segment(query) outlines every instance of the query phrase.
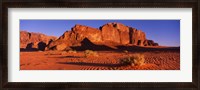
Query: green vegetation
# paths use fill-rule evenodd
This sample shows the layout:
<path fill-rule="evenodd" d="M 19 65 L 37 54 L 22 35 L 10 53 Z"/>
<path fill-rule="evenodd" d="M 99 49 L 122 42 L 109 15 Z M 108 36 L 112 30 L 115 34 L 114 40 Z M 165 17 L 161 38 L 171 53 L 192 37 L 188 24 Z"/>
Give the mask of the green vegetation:
<path fill-rule="evenodd" d="M 77 53 L 77 51 L 75 50 L 70 50 L 67 52 L 72 53 Z"/>
<path fill-rule="evenodd" d="M 84 55 L 85 53 L 85 57 L 93 56 L 97 57 L 98 56 L 97 52 L 90 50 L 85 50 Z"/>
<path fill-rule="evenodd" d="M 122 51 L 127 54 L 129 52 L 126 50 Z"/>
<path fill-rule="evenodd" d="M 143 54 L 134 54 L 134 55 L 121 59 L 120 58 L 120 63 L 124 65 L 138 66 L 140 66 L 144 64 L 145 59 Z"/>

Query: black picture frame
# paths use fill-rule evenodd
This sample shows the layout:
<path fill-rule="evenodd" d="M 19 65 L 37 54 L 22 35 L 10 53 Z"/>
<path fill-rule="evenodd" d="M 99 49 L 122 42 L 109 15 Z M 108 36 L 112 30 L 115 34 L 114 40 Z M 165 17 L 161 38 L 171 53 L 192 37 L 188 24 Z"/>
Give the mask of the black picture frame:
<path fill-rule="evenodd" d="M 16 88 L 137 88 L 154 88 L 159 89 L 163 88 L 168 89 L 183 89 L 196 90 L 200 89 L 199 80 L 200 75 L 199 72 L 199 48 L 198 50 L 199 45 L 199 41 L 198 37 L 199 33 L 199 28 L 198 24 L 200 23 L 199 17 L 200 5 L 200 1 L 196 0 L 131 0 L 81 0 L 83 1 L 77 0 L 59 0 L 55 1 L 41 0 L 29 0 L 25 1 L 21 0 L 3 0 L 1 3 L 1 34 L 0 32 L 1 40 L 1 74 L 1 88 L 3 89 Z M 193 52 L 192 59 L 192 81 L 191 83 L 179 82 L 178 83 L 174 82 L 161 82 L 163 83 L 155 82 L 132 82 L 134 83 L 122 82 L 117 83 L 115 82 L 110 83 L 106 82 L 97 82 L 93 83 L 85 82 L 80 83 L 80 82 L 75 83 L 77 82 L 69 83 L 71 82 L 61 83 L 62 82 L 55 83 L 51 82 L 47 83 L 43 82 L 38 83 L 32 82 L 8 82 L 8 49 L 8 8 L 65 8 L 71 8 L 75 7 L 82 8 L 106 8 L 104 7 L 113 8 L 166 8 L 192 8 L 192 54 Z"/>

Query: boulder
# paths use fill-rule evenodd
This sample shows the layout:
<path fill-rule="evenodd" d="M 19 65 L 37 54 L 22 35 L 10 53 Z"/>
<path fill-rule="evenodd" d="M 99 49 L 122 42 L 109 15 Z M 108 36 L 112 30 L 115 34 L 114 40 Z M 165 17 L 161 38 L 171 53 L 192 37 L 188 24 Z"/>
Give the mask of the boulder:
<path fill-rule="evenodd" d="M 63 42 L 62 44 L 56 45 L 55 49 L 58 50 L 65 50 L 67 48 L 67 44 L 66 46 Z"/>

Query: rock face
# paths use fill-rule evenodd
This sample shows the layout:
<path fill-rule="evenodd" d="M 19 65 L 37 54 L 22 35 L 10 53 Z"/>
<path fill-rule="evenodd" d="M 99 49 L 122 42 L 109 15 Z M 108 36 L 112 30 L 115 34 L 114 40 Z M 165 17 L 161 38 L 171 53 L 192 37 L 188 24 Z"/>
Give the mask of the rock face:
<path fill-rule="evenodd" d="M 130 43 L 135 45 L 144 46 L 144 43 L 146 39 L 146 37 L 145 33 L 140 30 L 134 29 L 136 28 L 130 28 Z"/>
<path fill-rule="evenodd" d="M 40 33 L 36 33 L 24 31 L 20 31 L 20 47 L 21 49 L 25 49 L 29 51 L 30 50 L 45 50 L 46 46 L 56 39 L 56 37 L 52 36 L 48 36 Z"/>
<path fill-rule="evenodd" d="M 92 43 L 96 45 L 104 45 L 115 48 L 115 46 L 120 46 L 118 45 L 124 46 L 128 45 L 144 46 L 158 46 L 158 43 L 156 43 L 152 40 L 150 40 L 146 39 L 146 36 L 144 32 L 135 28 L 126 26 L 120 23 L 109 23 L 102 26 L 98 29 L 86 26 L 80 25 L 78 25 L 78 24 L 73 27 L 72 27 L 71 31 L 67 31 L 61 36 L 59 38 L 48 45 L 48 49 L 55 50 L 66 50 L 75 47 L 85 46 L 81 42 L 86 39 L 90 41 Z"/>
<path fill-rule="evenodd" d="M 51 43 L 48 47 L 50 49 L 56 50 L 60 50 L 69 49 L 69 46 L 79 46 L 81 45 L 81 41 L 85 39 L 86 38 L 90 40 L 91 42 L 96 43 L 102 43 L 102 40 L 101 31 L 97 29 L 81 25 L 75 25 L 72 29 L 71 31 L 67 31 L 55 41 Z"/>
<path fill-rule="evenodd" d="M 102 33 L 103 41 L 106 42 L 111 42 L 123 44 L 126 45 L 124 44 L 129 44 L 130 39 L 128 38 L 130 38 L 129 35 L 129 27 L 122 25 L 124 24 L 116 23 L 109 23 L 104 25 L 103 25 L 101 29 Z"/>

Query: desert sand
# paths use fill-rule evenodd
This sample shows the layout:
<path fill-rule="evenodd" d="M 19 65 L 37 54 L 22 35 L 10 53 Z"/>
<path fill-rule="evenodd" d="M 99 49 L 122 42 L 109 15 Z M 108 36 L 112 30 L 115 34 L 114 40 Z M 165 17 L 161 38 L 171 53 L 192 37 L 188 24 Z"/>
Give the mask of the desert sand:
<path fill-rule="evenodd" d="M 113 50 L 107 51 L 96 51 L 98 55 L 99 56 L 93 56 L 85 57 L 84 52 L 84 51 L 71 52 L 65 51 L 42 51 L 20 52 L 20 70 L 180 70 L 180 51 L 179 47 L 175 48 L 163 47 L 145 47 L 144 50 L 138 50 L 125 52 L 121 51 L 111 51 Z M 138 66 L 124 65 L 120 64 L 120 59 L 133 55 L 138 53 L 143 54 L 145 59 L 144 64 L 145 65 Z"/>

